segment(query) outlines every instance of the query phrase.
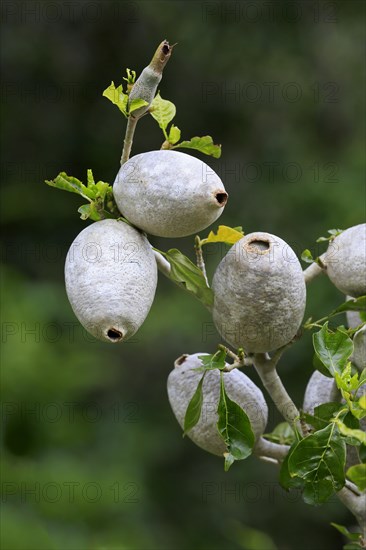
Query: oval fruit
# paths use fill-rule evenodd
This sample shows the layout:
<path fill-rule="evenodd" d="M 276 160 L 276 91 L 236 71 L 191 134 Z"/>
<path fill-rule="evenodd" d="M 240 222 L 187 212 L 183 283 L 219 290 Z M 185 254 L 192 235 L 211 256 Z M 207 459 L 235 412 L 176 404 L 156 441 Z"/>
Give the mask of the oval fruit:
<path fill-rule="evenodd" d="M 198 159 L 184 153 L 166 150 L 158 150 L 144 153 L 134 156 L 121 167 L 117 175 L 113 188 L 114 197 L 120 211 L 131 223 L 150 234 L 165 237 L 182 237 L 197 233 L 212 224 L 222 213 L 228 197 L 224 187 L 218 175 L 207 165 Z"/>
<path fill-rule="evenodd" d="M 366 224 L 360 224 L 345 230 L 331 241 L 325 254 L 324 261 L 329 278 L 336 287 L 343 293 L 352 297 L 357 297 L 366 294 Z"/>
<path fill-rule="evenodd" d="M 153 302 L 157 283 L 157 268 L 152 249 L 146 237 L 124 222 L 110 219 L 95 222 L 82 231 L 73 242 L 68 252 L 65 265 L 65 278 L 67 294 L 74 313 L 86 330 L 100 340 L 114 343 L 124 341 L 131 337 L 143 323 Z"/>
<path fill-rule="evenodd" d="M 202 388 L 203 398 L 201 416 L 198 422 L 192 429 L 188 431 L 187 436 L 197 445 L 203 449 L 215 455 L 222 456 L 227 450 L 226 446 L 218 431 L 217 424 L 218 419 L 217 410 L 220 393 L 220 374 L 218 370 L 212 370 L 206 372 Z M 223 374 L 226 392 L 230 399 L 238 404 L 247 413 L 256 441 L 264 432 L 267 424 L 268 410 L 266 402 L 260 389 L 244 374 L 235 368 L 234 370 Z M 168 396 L 171 407 L 181 427 L 183 428 L 186 410 L 202 376 L 202 372 L 194 370 L 202 366 L 201 360 L 197 357 L 207 354 L 197 353 L 193 355 L 184 355 L 176 360 L 174 369 L 169 375 L 167 384 Z"/>
<path fill-rule="evenodd" d="M 256 232 L 248 235 L 239 240 L 226 255 L 218 266 L 214 276 L 212 286 L 214 294 L 213 319 L 217 329 L 223 338 L 235 348 L 243 347 L 247 352 L 258 353 L 274 350 L 290 342 L 299 329 L 304 314 L 306 298 L 306 290 L 302 268 L 293 250 L 280 238 L 264 232 Z"/>

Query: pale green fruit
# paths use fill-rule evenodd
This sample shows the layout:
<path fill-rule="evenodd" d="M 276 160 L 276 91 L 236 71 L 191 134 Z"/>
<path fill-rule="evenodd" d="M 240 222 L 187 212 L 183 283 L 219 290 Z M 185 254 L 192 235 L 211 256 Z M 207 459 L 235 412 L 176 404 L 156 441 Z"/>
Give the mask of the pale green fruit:
<path fill-rule="evenodd" d="M 120 167 L 113 188 L 114 197 L 120 211 L 131 223 L 150 234 L 165 237 L 182 237 L 197 233 L 212 224 L 222 213 L 228 196 L 218 175 L 207 165 L 193 156 L 180 152 L 164 150 L 143 153 L 135 156 Z"/>
<path fill-rule="evenodd" d="M 74 313 L 86 330 L 100 340 L 114 343 L 124 341 L 131 337 L 143 323 L 153 302 L 157 283 L 157 268 L 153 252 L 149 243 L 145 236 L 124 222 L 109 219 L 96 222 L 84 229 L 73 242 L 67 255 L 65 266 L 65 278 L 67 294 Z"/>
<path fill-rule="evenodd" d="M 203 449 L 215 455 L 222 456 L 227 450 L 226 446 L 218 431 L 217 424 L 218 419 L 217 410 L 220 393 L 220 374 L 218 370 L 211 370 L 206 373 L 202 388 L 203 394 L 203 400 L 201 416 L 198 422 L 192 429 L 188 431 L 187 436 L 197 445 Z M 235 369 L 224 374 L 225 389 L 230 399 L 238 404 L 247 413 L 256 441 L 264 432 L 266 427 L 268 415 L 268 408 L 261 390 L 244 374 Z M 186 410 L 202 376 L 202 372 L 193 370 L 203 366 L 199 356 L 208 354 L 202 353 L 197 353 L 193 355 L 184 355 L 176 360 L 174 369 L 169 375 L 167 384 L 168 396 L 171 407 L 180 425 L 183 430 Z"/>
<path fill-rule="evenodd" d="M 344 231 L 333 240 L 330 243 L 324 258 L 324 262 L 329 278 L 338 289 L 345 294 L 353 297 L 357 297 L 366 294 L 366 224 L 361 224 L 352 227 Z"/>
<path fill-rule="evenodd" d="M 315 408 L 323 403 L 334 402 L 340 402 L 341 398 L 341 395 L 336 385 L 334 378 L 330 378 L 325 376 L 318 371 L 314 371 L 309 380 L 306 389 L 304 398 L 303 409 L 306 412 L 313 415 Z"/>
<path fill-rule="evenodd" d="M 248 235 L 239 240 L 226 255 L 218 266 L 214 276 L 212 286 L 214 294 L 213 319 L 217 329 L 223 338 L 235 348 L 242 347 L 248 352 L 266 352 L 277 349 L 291 341 L 298 331 L 304 314 L 306 298 L 306 290 L 302 268 L 293 250 L 279 237 L 263 232 L 256 232 Z"/>

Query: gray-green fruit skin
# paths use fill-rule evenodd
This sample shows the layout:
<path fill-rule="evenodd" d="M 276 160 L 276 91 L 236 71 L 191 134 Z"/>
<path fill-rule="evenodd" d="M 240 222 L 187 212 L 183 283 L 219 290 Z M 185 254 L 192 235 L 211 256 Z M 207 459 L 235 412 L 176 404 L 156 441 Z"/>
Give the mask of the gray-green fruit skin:
<path fill-rule="evenodd" d="M 327 377 L 318 371 L 314 371 L 308 382 L 305 392 L 303 406 L 303 410 L 309 414 L 313 414 L 316 407 L 324 403 L 331 402 L 340 402 L 341 398 L 341 395 L 336 385 L 334 378 Z"/>
<path fill-rule="evenodd" d="M 306 299 L 306 290 L 302 268 L 293 250 L 279 237 L 263 232 L 255 232 L 247 235 L 237 242 L 222 260 L 215 273 L 212 286 L 214 294 L 213 319 L 217 329 L 223 338 L 235 348 L 242 347 L 248 352 L 259 353 L 277 349 L 291 341 L 298 331 L 304 314 Z"/>
<path fill-rule="evenodd" d="M 353 339 L 354 349 L 352 359 L 353 363 L 357 366 L 357 368 L 361 371 L 366 368 L 366 325 L 365 325 L 356 332 Z"/>
<path fill-rule="evenodd" d="M 152 249 L 146 237 L 124 222 L 109 219 L 96 222 L 84 229 L 73 242 L 67 255 L 65 266 L 65 278 L 67 294 L 74 313 L 86 330 L 98 339 L 113 343 L 126 340 L 134 334 L 142 324 L 148 314 L 154 298 L 157 282 L 157 268 Z"/>
<path fill-rule="evenodd" d="M 218 431 L 217 424 L 218 419 L 217 410 L 220 393 L 220 374 L 218 370 L 211 370 L 206 373 L 202 388 L 203 394 L 203 400 L 201 416 L 198 422 L 192 429 L 188 431 L 187 436 L 199 447 L 215 455 L 222 456 L 227 450 L 226 446 Z M 230 399 L 238 404 L 248 415 L 256 440 L 265 432 L 268 416 L 268 408 L 261 391 L 248 377 L 236 369 L 235 369 L 224 374 L 225 389 Z M 175 416 L 183 430 L 186 410 L 202 376 L 202 372 L 193 370 L 203 366 L 199 356 L 208 354 L 202 353 L 183 356 L 176 360 L 175 367 L 168 377 L 167 387 L 169 401 Z"/>
<path fill-rule="evenodd" d="M 331 242 L 325 255 L 324 261 L 329 278 L 338 289 L 345 294 L 353 297 L 357 297 L 366 294 L 366 224 L 362 224 L 352 227 L 344 231 Z"/>
<path fill-rule="evenodd" d="M 120 211 L 131 223 L 150 234 L 163 237 L 182 237 L 197 233 L 212 224 L 222 213 L 227 200 L 227 193 L 218 175 L 207 165 L 197 158 L 180 152 L 164 150 L 143 153 L 135 156 L 120 167 L 113 188 L 114 197 Z"/>

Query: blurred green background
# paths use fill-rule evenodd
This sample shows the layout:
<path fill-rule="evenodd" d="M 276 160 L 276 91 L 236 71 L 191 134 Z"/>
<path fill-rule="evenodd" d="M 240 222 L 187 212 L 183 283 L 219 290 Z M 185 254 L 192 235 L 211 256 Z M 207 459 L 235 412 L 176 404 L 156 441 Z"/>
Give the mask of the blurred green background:
<path fill-rule="evenodd" d="M 156 550 L 215 549 L 246 550 L 341 549 L 343 537 L 329 525 L 330 521 L 352 525 L 353 518 L 335 499 L 318 509 L 305 505 L 298 494 L 287 495 L 278 486 L 276 468 L 251 458 L 224 473 L 222 462 L 185 440 L 166 400 L 166 379 L 175 359 L 182 353 L 213 352 L 219 340 L 207 312 L 199 303 L 162 278 L 148 319 L 131 342 L 114 346 L 96 342 L 81 329 L 69 306 L 64 289 L 63 264 L 68 247 L 85 224 L 78 217 L 79 197 L 48 188 L 43 182 L 63 170 L 85 181 L 87 167 L 93 169 L 96 178 L 112 182 L 118 170 L 125 120 L 101 94 L 112 80 L 119 85 L 127 67 L 141 72 L 162 39 L 178 43 L 160 86 L 161 95 L 177 104 L 176 122 L 185 138 L 209 134 L 224 147 L 221 160 L 201 156 L 222 178 L 231 198 L 219 223 L 275 233 L 291 244 L 299 255 L 306 247 L 317 253 L 315 239 L 331 228 L 344 228 L 365 221 L 364 154 L 365 85 L 364 72 L 365 7 L 362 1 L 229 2 L 133 1 L 120 2 L 2 1 L 1 219 L 3 228 L 2 253 L 2 549 L 6 550 Z M 299 407 L 312 367 L 311 335 L 307 334 L 283 358 L 279 371 Z M 321 316 L 344 299 L 323 277 L 310 287 L 307 315 Z M 133 153 L 160 148 L 162 136 L 155 122 L 146 116 L 138 126 Z M 154 245 L 164 250 L 174 245 L 193 258 L 193 238 L 174 241 L 153 238 Z M 207 261 L 210 276 L 225 250 L 218 246 L 210 249 Z M 280 419 L 270 403 L 270 430 Z"/>

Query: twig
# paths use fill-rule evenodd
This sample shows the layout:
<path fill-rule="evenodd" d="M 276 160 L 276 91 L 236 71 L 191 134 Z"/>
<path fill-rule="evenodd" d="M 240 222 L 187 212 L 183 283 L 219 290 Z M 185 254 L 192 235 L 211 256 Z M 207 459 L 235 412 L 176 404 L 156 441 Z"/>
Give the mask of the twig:
<path fill-rule="evenodd" d="M 220 344 L 218 348 L 224 351 L 233 360 L 232 364 L 227 366 L 224 370 L 225 372 L 229 372 L 237 368 L 241 368 L 247 366 L 252 366 L 254 361 L 249 357 L 245 357 L 243 350 L 239 351 L 239 355 L 235 354 L 234 352 L 224 345 Z"/>
<path fill-rule="evenodd" d="M 201 241 L 198 235 L 196 235 L 195 240 L 195 247 L 197 266 L 202 272 L 207 286 L 209 286 L 209 284 L 207 276 L 205 264 L 202 251 Z"/>
<path fill-rule="evenodd" d="M 169 262 L 164 258 L 164 256 L 157 251 L 153 250 L 158 269 L 163 274 L 167 277 L 170 278 L 171 267 Z"/>
<path fill-rule="evenodd" d="M 277 463 L 281 463 L 284 459 L 288 453 L 290 446 L 286 445 L 278 444 L 270 441 L 260 436 L 254 448 L 254 454 L 260 458 L 265 457 L 277 461 Z"/>
<path fill-rule="evenodd" d="M 137 125 L 138 119 L 130 115 L 128 119 L 127 124 L 124 142 L 121 158 L 120 162 L 121 166 L 129 159 L 133 142 L 134 133 Z"/>
<path fill-rule="evenodd" d="M 318 259 L 321 265 L 320 265 L 316 262 L 313 263 L 307 268 L 303 271 L 305 282 L 305 283 L 309 283 L 310 282 L 318 276 L 325 271 L 326 267 L 324 263 L 325 254 L 322 254 Z"/>
<path fill-rule="evenodd" d="M 359 495 L 355 495 L 353 491 L 347 486 L 344 486 L 338 493 L 337 491 L 337 496 L 342 503 L 350 510 L 357 520 L 361 529 L 362 535 L 364 540 L 366 540 L 366 494 L 365 492 Z"/>

